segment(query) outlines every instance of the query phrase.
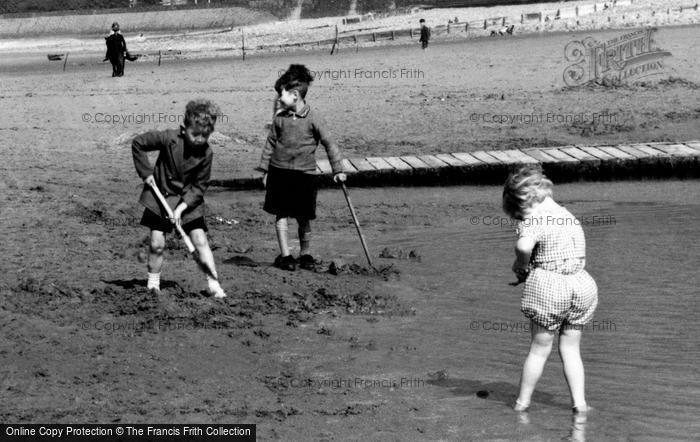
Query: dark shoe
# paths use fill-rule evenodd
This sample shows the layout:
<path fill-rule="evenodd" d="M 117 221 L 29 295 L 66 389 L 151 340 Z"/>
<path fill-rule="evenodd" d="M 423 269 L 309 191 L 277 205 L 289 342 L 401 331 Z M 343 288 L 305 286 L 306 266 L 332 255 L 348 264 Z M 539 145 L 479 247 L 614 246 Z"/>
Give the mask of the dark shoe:
<path fill-rule="evenodd" d="M 309 254 L 306 254 L 299 257 L 299 267 L 306 270 L 315 270 L 316 264 L 317 266 L 317 262 L 313 257 L 313 256 Z"/>
<path fill-rule="evenodd" d="M 289 271 L 296 271 L 296 261 L 293 256 L 289 255 L 285 257 L 278 255 L 274 262 L 274 266 L 281 269 Z"/>

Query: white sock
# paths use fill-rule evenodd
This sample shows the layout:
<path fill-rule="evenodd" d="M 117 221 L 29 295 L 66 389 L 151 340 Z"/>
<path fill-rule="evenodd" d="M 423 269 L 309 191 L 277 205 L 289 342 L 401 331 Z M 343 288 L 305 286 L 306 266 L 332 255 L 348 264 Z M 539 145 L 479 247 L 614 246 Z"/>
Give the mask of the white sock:
<path fill-rule="evenodd" d="M 210 276 L 208 275 L 206 276 L 208 285 L 210 291 L 214 292 L 220 289 L 221 287 L 218 281 Z"/>
<path fill-rule="evenodd" d="M 148 276 L 147 289 L 155 289 L 160 290 L 160 273 L 150 273 L 149 271 Z"/>
<path fill-rule="evenodd" d="M 211 294 L 216 298 L 223 298 L 227 296 L 223 289 L 217 280 L 209 276 L 207 276 L 208 287 Z"/>

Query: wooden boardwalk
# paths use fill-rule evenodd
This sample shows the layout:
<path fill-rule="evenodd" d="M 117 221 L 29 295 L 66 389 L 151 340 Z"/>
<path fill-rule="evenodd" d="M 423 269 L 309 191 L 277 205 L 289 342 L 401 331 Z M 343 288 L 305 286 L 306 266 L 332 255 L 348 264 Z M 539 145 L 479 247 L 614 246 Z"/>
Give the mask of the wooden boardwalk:
<path fill-rule="evenodd" d="M 454 184 L 501 184 L 511 170 L 521 165 L 540 164 L 546 174 L 556 182 L 585 180 L 641 179 L 645 178 L 700 177 L 700 141 L 679 142 L 624 144 L 625 145 L 570 146 L 465 152 L 445 154 L 355 158 L 343 160 L 349 186 L 427 185 Z M 261 174 L 252 172 L 249 176 L 233 177 L 229 179 L 212 179 L 212 185 L 236 189 L 249 189 L 262 188 Z M 322 186 L 332 186 L 332 170 L 327 159 L 317 160 L 317 168 Z"/>

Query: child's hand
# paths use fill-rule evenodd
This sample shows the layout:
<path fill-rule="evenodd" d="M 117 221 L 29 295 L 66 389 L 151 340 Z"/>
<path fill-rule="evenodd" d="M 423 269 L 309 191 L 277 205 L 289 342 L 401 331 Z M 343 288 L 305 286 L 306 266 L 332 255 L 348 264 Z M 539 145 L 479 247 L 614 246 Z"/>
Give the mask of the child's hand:
<path fill-rule="evenodd" d="M 523 266 L 521 262 L 517 258 L 512 266 L 512 270 L 515 274 L 519 283 L 525 282 L 528 276 L 529 272 L 529 266 Z"/>
<path fill-rule="evenodd" d="M 525 282 L 528 276 L 529 272 L 528 270 L 518 269 L 520 270 L 515 271 L 515 273 L 519 284 L 520 283 Z"/>
<path fill-rule="evenodd" d="M 264 188 L 266 188 L 267 182 L 267 173 L 264 173 L 262 177 L 262 183 Z"/>
<path fill-rule="evenodd" d="M 173 212 L 173 219 L 170 221 L 176 226 L 182 225 L 181 224 L 181 220 L 182 214 L 186 208 L 186 204 L 182 203 L 177 206 Z"/>
<path fill-rule="evenodd" d="M 345 182 L 347 178 L 346 174 L 341 172 L 334 175 L 333 179 L 335 183 Z"/>
<path fill-rule="evenodd" d="M 153 175 L 150 175 L 144 179 L 144 183 L 149 186 L 156 186 L 156 183 Z"/>

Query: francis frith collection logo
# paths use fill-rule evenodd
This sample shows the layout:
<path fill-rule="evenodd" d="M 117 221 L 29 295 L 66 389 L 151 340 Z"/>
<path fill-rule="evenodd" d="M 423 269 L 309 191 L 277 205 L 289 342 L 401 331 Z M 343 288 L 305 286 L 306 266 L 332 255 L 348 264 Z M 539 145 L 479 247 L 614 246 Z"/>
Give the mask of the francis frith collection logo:
<path fill-rule="evenodd" d="M 652 38 L 657 28 L 644 28 L 612 39 L 604 42 L 599 42 L 591 37 L 569 42 L 565 48 L 566 61 L 573 63 L 565 68 L 563 75 L 564 81 L 568 86 L 576 86 L 592 81 L 622 83 L 639 80 L 646 77 L 664 74 L 664 58 L 670 56 L 670 52 L 658 48 Z"/>

